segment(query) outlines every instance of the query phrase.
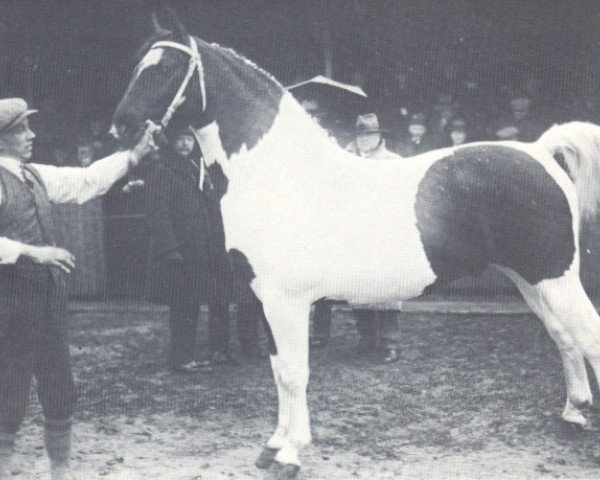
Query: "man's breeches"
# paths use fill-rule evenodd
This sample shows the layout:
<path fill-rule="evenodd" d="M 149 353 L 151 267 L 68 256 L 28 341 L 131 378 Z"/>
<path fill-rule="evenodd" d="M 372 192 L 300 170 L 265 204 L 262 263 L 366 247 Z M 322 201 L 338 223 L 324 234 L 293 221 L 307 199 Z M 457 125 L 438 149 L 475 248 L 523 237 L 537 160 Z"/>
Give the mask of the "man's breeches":
<path fill-rule="evenodd" d="M 76 395 L 70 363 L 66 318 L 66 288 L 62 278 L 49 278 L 42 282 L 21 278 L 14 275 L 0 275 L 0 315 L 4 316 L 5 321 L 0 332 L 0 432 L 13 433 L 17 431 L 24 418 L 28 404 L 32 379 L 34 375 L 38 383 L 38 395 L 46 419 L 58 421 L 69 419 L 73 414 L 76 402 Z"/>

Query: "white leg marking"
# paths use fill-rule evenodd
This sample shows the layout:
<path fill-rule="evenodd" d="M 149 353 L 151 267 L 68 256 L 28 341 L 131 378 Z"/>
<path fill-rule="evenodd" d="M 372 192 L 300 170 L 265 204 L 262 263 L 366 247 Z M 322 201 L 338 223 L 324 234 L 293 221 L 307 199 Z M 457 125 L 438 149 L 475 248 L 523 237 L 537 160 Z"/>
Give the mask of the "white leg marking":
<path fill-rule="evenodd" d="M 289 410 L 289 396 L 286 389 L 283 388 L 280 371 L 279 360 L 278 356 L 271 356 L 271 364 L 278 394 L 278 423 L 275 431 L 267 442 L 267 447 L 275 449 L 281 449 L 285 444 L 289 428 L 290 411 Z"/>
<path fill-rule="evenodd" d="M 311 435 L 306 393 L 309 375 L 308 352 L 308 322 L 310 310 L 310 303 L 279 295 L 272 294 L 262 299 L 265 313 L 273 334 L 278 354 L 272 358 L 272 365 L 278 387 L 280 412 L 277 429 L 266 445 L 272 448 L 280 448 L 275 460 L 282 463 L 300 465 L 299 451 L 311 442 Z"/>
<path fill-rule="evenodd" d="M 592 404 L 592 395 L 584 359 L 584 354 L 572 332 L 566 326 L 571 323 L 585 322 L 587 314 L 579 310 L 579 306 L 574 304 L 589 301 L 576 275 L 568 274 L 569 280 L 560 279 L 541 282 L 538 286 L 532 286 L 514 272 L 506 269 L 501 269 L 517 285 L 525 300 L 532 310 L 543 322 L 547 330 L 557 345 L 562 358 L 566 384 L 567 396 L 566 404 L 562 416 L 565 421 L 578 424 L 585 425 L 587 421 L 577 406 L 588 403 Z M 583 293 L 585 300 L 580 299 Z"/>

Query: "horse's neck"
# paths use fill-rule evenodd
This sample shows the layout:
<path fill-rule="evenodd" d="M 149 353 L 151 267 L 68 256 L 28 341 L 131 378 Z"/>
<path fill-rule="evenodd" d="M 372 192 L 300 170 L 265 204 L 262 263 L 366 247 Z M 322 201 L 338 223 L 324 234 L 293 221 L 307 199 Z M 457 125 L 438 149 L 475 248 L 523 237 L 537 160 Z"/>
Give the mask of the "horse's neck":
<path fill-rule="evenodd" d="M 245 148 L 251 150 L 269 130 L 278 113 L 279 104 L 284 93 L 283 89 L 273 78 L 253 64 L 234 52 L 216 45 L 210 45 L 198 40 L 204 67 L 207 96 L 206 114 L 218 127 L 221 145 L 228 158 Z"/>
<path fill-rule="evenodd" d="M 269 118 L 264 118 L 265 110 L 258 105 L 259 114 L 248 110 L 245 117 L 240 111 L 235 112 L 238 123 L 230 123 L 233 119 L 223 106 L 216 108 L 223 114 L 216 116 L 214 121 L 196 131 L 196 136 L 201 147 L 207 165 L 220 164 L 226 174 L 235 164 L 251 162 L 256 169 L 259 163 L 282 162 L 290 167 L 303 165 L 312 170 L 317 163 L 324 162 L 333 155 L 347 155 L 303 109 L 288 92 L 283 92 L 273 112 L 267 114 Z M 232 131 L 238 131 L 240 147 L 232 151 L 227 142 Z M 257 125 L 260 121 L 267 122 L 262 125 Z M 247 121 L 254 127 L 247 127 Z"/>

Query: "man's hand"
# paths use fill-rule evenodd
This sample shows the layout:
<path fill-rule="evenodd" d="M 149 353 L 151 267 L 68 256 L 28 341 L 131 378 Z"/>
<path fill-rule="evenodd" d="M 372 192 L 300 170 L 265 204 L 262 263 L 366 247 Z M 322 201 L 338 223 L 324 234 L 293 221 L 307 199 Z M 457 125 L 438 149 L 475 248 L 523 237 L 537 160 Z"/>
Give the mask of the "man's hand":
<path fill-rule="evenodd" d="M 45 265 L 58 267 L 68 274 L 75 268 L 75 260 L 73 255 L 63 248 L 50 246 L 35 246 L 27 245 L 22 253 L 22 255 L 30 259 L 35 263 Z"/>
<path fill-rule="evenodd" d="M 130 152 L 130 167 L 137 167 L 141 159 L 145 157 L 150 152 L 156 150 L 158 148 L 154 141 L 154 135 L 160 133 L 162 127 L 149 120 L 145 122 L 147 126 L 137 143 Z"/>

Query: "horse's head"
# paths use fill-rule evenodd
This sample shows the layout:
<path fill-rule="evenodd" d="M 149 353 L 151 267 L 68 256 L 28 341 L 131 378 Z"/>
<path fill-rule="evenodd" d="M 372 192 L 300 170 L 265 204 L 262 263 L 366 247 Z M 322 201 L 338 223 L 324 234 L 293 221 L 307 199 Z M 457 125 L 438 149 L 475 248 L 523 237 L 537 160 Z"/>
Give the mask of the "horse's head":
<path fill-rule="evenodd" d="M 154 15 L 155 33 L 141 49 L 138 62 L 129 85 L 114 115 L 111 133 L 124 144 L 130 144 L 148 119 L 166 125 L 172 112 L 178 124 L 192 126 L 196 132 L 208 165 L 213 161 L 222 161 L 243 150 L 250 151 L 270 129 L 279 113 L 280 103 L 284 95 L 284 90 L 276 80 L 254 64 L 232 50 L 191 38 L 173 11 L 169 10 L 161 17 L 160 24 Z M 298 113 L 303 110 L 298 105 Z"/>
<path fill-rule="evenodd" d="M 124 144 L 130 144 L 143 127 L 147 119 L 166 126 L 174 114 L 184 123 L 197 125 L 206 101 L 204 88 L 203 67 L 196 41 L 189 35 L 172 10 L 165 10 L 165 17 L 162 21 L 164 26 L 160 25 L 156 14 L 152 15 L 155 32 L 140 50 L 138 57 L 140 59 L 134 71 L 128 87 L 115 112 L 111 129 L 111 134 Z"/>

